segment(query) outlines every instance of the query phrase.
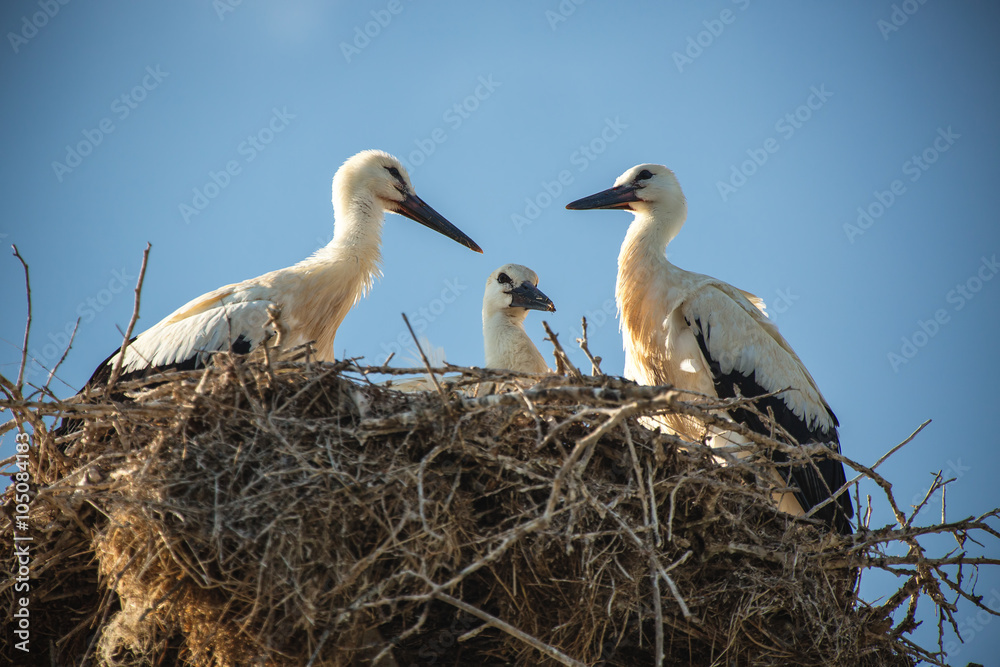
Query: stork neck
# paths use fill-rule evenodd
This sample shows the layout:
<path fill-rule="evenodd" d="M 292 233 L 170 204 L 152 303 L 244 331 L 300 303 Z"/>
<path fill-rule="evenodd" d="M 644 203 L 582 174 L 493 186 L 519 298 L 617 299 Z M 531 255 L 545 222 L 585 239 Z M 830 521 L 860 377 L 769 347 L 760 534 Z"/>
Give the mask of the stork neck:
<path fill-rule="evenodd" d="M 620 251 L 616 284 L 616 299 L 621 317 L 622 331 L 645 332 L 652 323 L 662 321 L 660 300 L 667 295 L 662 293 L 658 287 L 671 284 L 677 269 L 667 259 L 665 253 L 667 246 L 680 229 L 684 221 L 684 215 L 677 215 L 666 218 L 643 212 L 638 214 L 630 226 Z"/>
<path fill-rule="evenodd" d="M 505 309 L 498 311 L 483 311 L 483 332 L 487 367 L 497 367 L 501 368 L 510 367 L 511 355 L 518 349 L 531 344 L 523 325 L 528 310 L 519 309 Z"/>
<path fill-rule="evenodd" d="M 309 280 L 318 281 L 316 285 L 326 285 L 315 289 L 329 289 L 331 279 L 335 288 L 342 291 L 346 305 L 343 315 L 365 293 L 372 287 L 375 279 L 381 275 L 380 268 L 381 260 L 380 245 L 384 215 L 381 208 L 359 199 L 340 202 L 334 200 L 335 221 L 333 239 L 300 264 Z"/>
<path fill-rule="evenodd" d="M 675 212 L 671 215 L 659 214 L 655 211 L 638 213 L 629 227 L 619 255 L 619 277 L 626 269 L 630 272 L 644 273 L 656 267 L 668 264 L 665 255 L 666 248 L 682 227 L 685 219 L 683 212 Z"/>
<path fill-rule="evenodd" d="M 328 244 L 297 264 L 291 270 L 296 286 L 296 294 L 301 295 L 301 303 L 297 302 L 287 309 L 286 318 L 296 313 L 297 319 L 291 324 L 300 335 L 288 343 L 292 345 L 314 340 L 319 360 L 333 360 L 336 331 L 350 309 L 373 285 L 375 279 L 380 276 L 380 240 L 383 210 L 363 205 L 339 206 L 335 200 L 335 219 L 334 237 Z"/>
<path fill-rule="evenodd" d="M 663 210 L 656 208 L 646 211 L 637 212 L 626 236 L 626 240 L 631 238 L 648 246 L 656 255 L 662 255 L 668 245 L 677 235 L 683 226 L 686 218 L 686 206 L 682 206 L 678 209 L 674 208 Z"/>
<path fill-rule="evenodd" d="M 328 247 L 334 247 L 347 250 L 354 250 L 362 254 L 372 254 L 378 256 L 384 217 L 383 207 L 370 198 L 353 197 L 334 201 L 335 223 L 333 238 Z"/>
<path fill-rule="evenodd" d="M 523 330 L 523 322 L 525 321 L 528 311 L 522 308 L 506 308 L 499 310 L 483 310 L 483 318 L 484 334 L 488 329 L 499 330 L 513 327 Z"/>

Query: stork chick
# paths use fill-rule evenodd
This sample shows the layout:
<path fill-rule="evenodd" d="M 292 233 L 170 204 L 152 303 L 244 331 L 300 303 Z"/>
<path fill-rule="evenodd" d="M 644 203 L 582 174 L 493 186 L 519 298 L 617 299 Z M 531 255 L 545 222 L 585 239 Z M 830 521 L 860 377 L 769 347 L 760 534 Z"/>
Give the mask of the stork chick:
<path fill-rule="evenodd" d="M 280 322 L 280 347 L 285 350 L 311 341 L 315 342 L 316 358 L 321 361 L 333 360 L 335 335 L 346 314 L 380 276 L 380 245 L 385 212 L 397 213 L 422 224 L 479 253 L 481 247 L 417 196 L 406 170 L 397 158 L 383 151 L 366 150 L 348 159 L 335 174 L 332 188 L 335 223 L 333 240 L 308 258 L 292 266 L 220 288 L 192 300 L 137 337 L 128 346 L 122 368 L 122 379 L 164 369 L 190 369 L 202 366 L 210 353 L 225 350 L 246 354 L 276 332 L 275 313 Z M 107 382 L 120 352 L 115 352 L 97 368 L 88 385 Z"/>
<path fill-rule="evenodd" d="M 781 392 L 756 402 L 760 412 L 773 411 L 775 420 L 798 444 L 825 443 L 839 453 L 838 421 L 804 365 L 773 324 L 746 293 L 722 281 L 676 267 L 667 260 L 664 251 L 686 221 L 687 203 L 674 173 L 663 165 L 641 164 L 621 174 L 612 188 L 567 204 L 566 209 L 625 209 L 635 214 L 619 253 L 616 295 L 625 350 L 625 377 L 644 385 L 672 385 L 680 390 L 724 398 Z M 798 515 L 825 501 L 846 482 L 842 463 L 824 458 L 808 464 L 781 468 L 786 483 L 797 488 L 792 504 L 781 507 Z M 853 507 L 846 491 L 814 514 L 842 533 L 850 533 Z M 718 434 L 686 417 L 671 421 L 670 428 L 691 441 Z M 757 414 L 744 409 L 733 409 L 728 416 L 767 436 L 771 432 Z M 773 452 L 775 462 L 788 461 L 785 453 Z"/>
<path fill-rule="evenodd" d="M 525 331 L 523 324 L 529 309 L 555 312 L 556 308 L 550 299 L 537 288 L 538 274 L 525 266 L 514 264 L 505 264 L 493 272 L 487 279 L 483 302 L 483 328 L 486 368 L 497 369 L 507 369 L 519 372 L 541 374 L 550 372 L 546 362 Z"/>
<path fill-rule="evenodd" d="M 544 359 L 524 330 L 523 324 L 529 310 L 556 311 L 555 307 L 549 298 L 537 289 L 538 277 L 534 271 L 521 265 L 506 264 L 493 272 L 487 279 L 483 302 L 483 328 L 486 368 L 511 370 L 524 373 L 541 374 L 550 372 Z M 385 384 L 398 392 L 434 391 L 434 383 L 428 374 L 418 378 L 391 380 Z M 437 347 L 438 359 L 434 360 L 434 346 L 423 336 L 420 342 L 431 358 L 431 366 L 439 366 L 444 364 L 444 351 Z M 494 393 L 497 389 L 495 382 L 487 381 L 479 384 L 473 393 L 478 396 Z M 447 386 L 449 381 L 443 378 L 439 382 Z"/>

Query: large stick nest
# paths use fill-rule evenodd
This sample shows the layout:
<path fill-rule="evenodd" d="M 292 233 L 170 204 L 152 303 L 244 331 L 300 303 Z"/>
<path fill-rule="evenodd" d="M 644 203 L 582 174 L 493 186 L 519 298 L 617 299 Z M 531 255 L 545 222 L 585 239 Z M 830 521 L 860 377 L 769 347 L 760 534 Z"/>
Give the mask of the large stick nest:
<path fill-rule="evenodd" d="M 757 437 L 750 456 L 721 465 L 708 448 L 648 429 L 638 419 L 670 411 L 710 418 L 711 404 L 681 403 L 669 389 L 641 387 L 611 377 L 552 377 L 528 388 L 472 399 L 457 389 L 495 374 L 466 368 L 442 391 L 406 393 L 368 383 L 350 361 L 334 365 L 218 356 L 211 367 L 116 387 L 132 398 L 79 397 L 69 404 L 6 401 L 22 428 L 33 426 L 33 657 L 46 664 L 144 665 L 553 664 L 665 665 L 907 665 L 930 655 L 908 641 L 913 612 L 894 625 L 893 611 L 925 594 L 946 605 L 935 569 L 909 544 L 925 530 L 902 525 L 845 537 L 831 534 L 813 521 L 779 513 L 772 502 L 774 476 L 759 472 L 773 441 Z M 899 594 L 877 609 L 855 598 L 859 568 L 916 563 Z M 79 432 L 55 439 L 40 418 L 58 412 L 82 420 Z M 8 631 L 0 637 L 0 654 L 22 660 Z M 907 544 L 910 561 L 883 556 L 883 546 Z M 17 595 L 8 582 L 0 592 L 12 610 Z"/>

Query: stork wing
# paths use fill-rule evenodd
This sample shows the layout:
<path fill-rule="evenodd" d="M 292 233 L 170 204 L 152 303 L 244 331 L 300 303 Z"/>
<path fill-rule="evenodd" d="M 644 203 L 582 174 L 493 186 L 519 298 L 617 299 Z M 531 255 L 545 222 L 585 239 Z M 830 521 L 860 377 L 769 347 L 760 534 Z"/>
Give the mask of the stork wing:
<path fill-rule="evenodd" d="M 759 311 L 767 317 L 766 304 L 763 299 L 747 291 L 737 288 L 735 288 L 738 292 L 748 299 Z"/>
<path fill-rule="evenodd" d="M 212 309 L 218 308 L 225 303 L 252 300 L 247 298 L 252 290 L 243 289 L 243 284 L 237 283 L 224 286 L 202 295 L 188 302 L 163 319 L 156 326 L 173 324 L 198 315 Z"/>
<path fill-rule="evenodd" d="M 773 392 L 781 393 L 756 401 L 757 408 L 764 414 L 771 410 L 777 423 L 800 444 L 824 442 L 839 453 L 838 422 L 801 361 L 766 316 L 737 290 L 726 284 L 708 284 L 695 291 L 679 308 L 697 342 L 719 397 L 754 397 Z M 780 468 L 787 480 L 799 490 L 795 495 L 806 511 L 825 500 L 845 483 L 846 479 L 842 463 L 823 458 L 807 465 Z M 837 500 L 818 511 L 816 516 L 835 526 L 840 532 L 851 532 L 848 518 L 854 515 L 849 495 L 845 492 Z M 764 435 L 769 435 L 770 431 L 758 415 L 746 409 L 730 410 L 733 419 Z M 787 461 L 787 455 L 775 451 L 772 456 L 777 463 Z"/>
<path fill-rule="evenodd" d="M 122 379 L 143 375 L 150 371 L 173 369 L 190 369 L 201 367 L 211 353 L 226 350 L 241 353 L 248 353 L 270 334 L 268 308 L 273 302 L 266 298 L 266 289 L 240 289 L 238 285 L 230 285 L 204 295 L 188 303 L 131 341 L 122 366 Z M 119 355 L 117 350 L 97 368 L 87 385 L 94 385 L 108 380 Z"/>

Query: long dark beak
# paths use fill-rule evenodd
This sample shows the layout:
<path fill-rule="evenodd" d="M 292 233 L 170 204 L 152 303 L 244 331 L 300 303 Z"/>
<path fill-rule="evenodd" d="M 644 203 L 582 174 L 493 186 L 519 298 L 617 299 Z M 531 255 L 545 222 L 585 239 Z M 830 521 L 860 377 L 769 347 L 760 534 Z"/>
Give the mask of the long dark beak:
<path fill-rule="evenodd" d="M 402 202 L 398 203 L 396 212 L 430 228 L 481 254 L 483 250 L 469 237 L 440 214 L 414 194 L 407 194 Z"/>
<path fill-rule="evenodd" d="M 624 184 L 597 193 L 572 202 L 566 205 L 565 209 L 574 210 L 603 209 L 618 209 L 633 210 L 628 203 L 640 200 L 636 193 L 636 188 L 634 184 Z"/>
<path fill-rule="evenodd" d="M 521 285 L 511 290 L 511 307 L 555 312 L 556 308 L 550 299 L 529 281 L 524 281 Z"/>

